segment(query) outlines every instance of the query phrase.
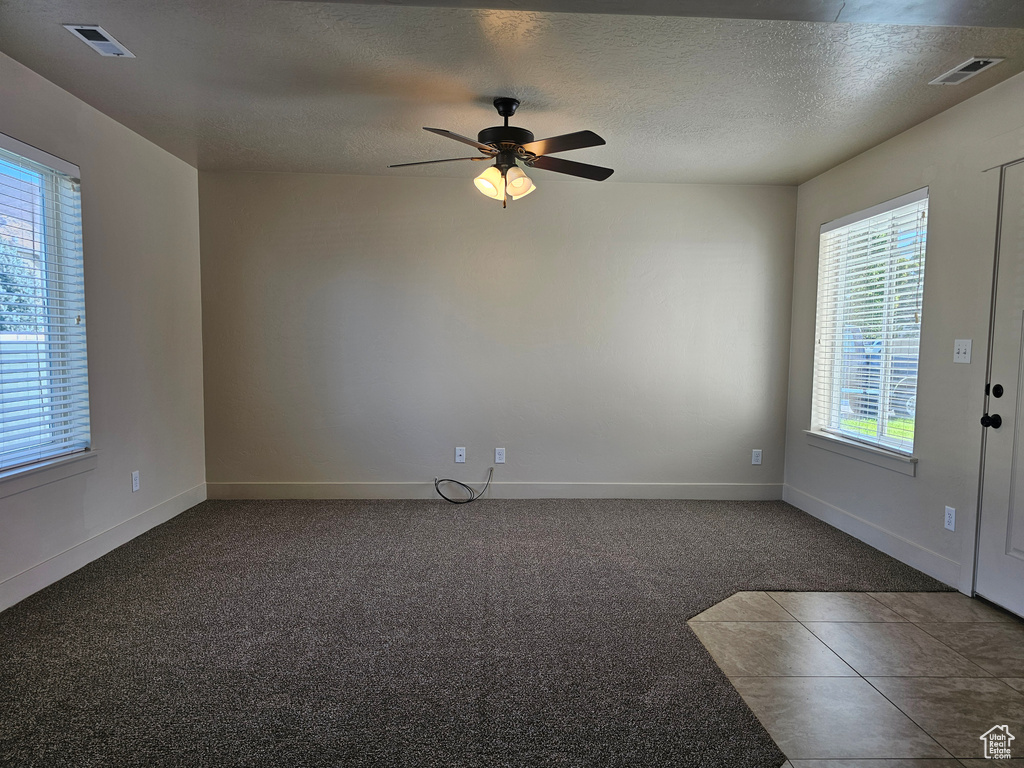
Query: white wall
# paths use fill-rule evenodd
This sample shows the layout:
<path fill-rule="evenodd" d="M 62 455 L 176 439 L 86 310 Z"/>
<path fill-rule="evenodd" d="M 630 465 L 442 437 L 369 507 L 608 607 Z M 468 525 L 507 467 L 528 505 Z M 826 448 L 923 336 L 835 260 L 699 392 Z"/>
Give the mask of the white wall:
<path fill-rule="evenodd" d="M 56 471 L 0 482 L 0 609 L 10 605 L 162 521 L 205 499 L 197 171 L 0 53 L 0 131 L 78 165 L 81 169 L 90 397 L 94 458 Z M 131 494 L 130 473 L 141 471 L 142 490 Z"/>
<path fill-rule="evenodd" d="M 200 173 L 205 372 L 207 470 L 210 496 L 432 496 L 434 476 L 482 482 L 498 445 L 507 448 L 508 463 L 496 470 L 494 496 L 650 496 L 777 498 L 781 495 L 795 194 L 795 188 L 563 182 L 538 170 L 538 191 L 505 209 L 475 192 L 469 171 L 465 180 L 314 175 Z M 467 465 L 452 463 L 456 445 L 468 448 Z M 751 467 L 752 448 L 764 449 L 764 465 Z"/>
<path fill-rule="evenodd" d="M 1019 75 L 800 186 L 798 203 L 786 463 L 786 500 L 967 592 L 973 567 L 973 532 L 976 522 L 982 412 L 996 214 L 998 173 L 982 173 L 985 168 L 1024 156 L 1024 76 Z M 930 187 L 930 207 L 915 444 L 917 475 L 912 477 L 815 447 L 803 431 L 810 426 L 819 225 L 924 186 Z M 957 365 L 951 361 L 955 338 L 973 338 L 972 365 Z M 957 509 L 957 532 L 948 532 L 942 524 L 946 504 Z"/>

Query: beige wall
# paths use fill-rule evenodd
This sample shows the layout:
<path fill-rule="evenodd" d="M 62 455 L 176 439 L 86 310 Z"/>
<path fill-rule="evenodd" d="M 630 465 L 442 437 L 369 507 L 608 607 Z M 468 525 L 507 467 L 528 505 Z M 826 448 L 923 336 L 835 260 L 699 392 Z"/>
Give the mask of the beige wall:
<path fill-rule="evenodd" d="M 782 479 L 795 193 L 793 188 L 563 182 L 537 171 L 538 192 L 504 209 L 475 192 L 469 170 L 465 180 L 314 175 L 200 173 L 208 482 L 210 496 L 432 496 L 434 476 L 482 482 L 498 446 L 507 448 L 507 465 L 496 467 L 495 496 L 665 496 L 780 497 Z M 469 449 L 466 466 L 452 463 L 456 445 Z M 764 465 L 751 467 L 752 448 L 764 449 Z"/>
<path fill-rule="evenodd" d="M 0 610 L 205 497 L 197 171 L 0 53 L 0 131 L 78 165 L 81 170 L 91 415 L 95 458 L 70 468 L 0 483 Z M 131 471 L 140 470 L 142 490 L 131 494 Z"/>
<path fill-rule="evenodd" d="M 998 173 L 982 173 L 983 169 L 1024 155 L 1024 76 L 1017 76 L 926 122 L 799 187 L 786 462 L 786 500 L 958 587 L 970 589 L 981 433 L 978 420 L 982 412 L 997 197 Z M 803 432 L 810 424 L 816 293 L 818 236 L 820 224 L 924 186 L 930 187 L 930 211 L 915 445 L 917 476 L 912 477 L 815 447 Z M 972 364 L 959 365 L 952 362 L 954 339 L 973 338 Z M 957 532 L 943 530 L 944 506 L 957 509 Z"/>
<path fill-rule="evenodd" d="M 43 479 L 0 484 L 0 608 L 204 498 L 206 478 L 213 496 L 430 496 L 435 475 L 482 481 L 496 445 L 508 449 L 508 464 L 497 467 L 495 495 L 775 497 L 784 478 L 786 499 L 962 589 L 969 583 L 975 505 L 996 189 L 986 167 L 1024 154 L 1024 76 L 1015 77 L 794 190 L 789 188 L 572 183 L 538 172 L 539 191 L 505 210 L 479 196 L 466 180 L 410 178 L 198 173 L 0 54 L 0 131 L 78 164 L 82 168 L 94 461 Z M 818 228 L 821 223 L 925 185 L 931 187 L 931 225 L 923 325 L 915 478 L 808 444 Z M 974 364 L 952 364 L 953 338 L 974 338 Z M 958 509 L 958 532 L 942 530 L 942 509 L 948 504 Z M 465 467 L 451 461 L 456 444 L 470 450 Z M 142 492 L 130 494 L 131 470 L 142 471 Z M 750 466 L 750 449 L 764 449 L 764 466 Z M 199 236 L 203 249 L 201 307 Z"/>

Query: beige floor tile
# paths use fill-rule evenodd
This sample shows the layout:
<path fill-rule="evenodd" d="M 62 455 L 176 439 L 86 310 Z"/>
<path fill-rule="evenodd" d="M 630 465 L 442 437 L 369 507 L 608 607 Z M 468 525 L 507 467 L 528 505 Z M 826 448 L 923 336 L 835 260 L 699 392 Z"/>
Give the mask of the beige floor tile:
<path fill-rule="evenodd" d="M 779 622 L 794 621 L 796 620 L 765 592 L 738 592 L 694 617 L 690 621 L 738 621 L 751 622 L 760 621 Z"/>
<path fill-rule="evenodd" d="M 1024 624 L 1015 622 L 1011 624 L 997 623 L 922 623 L 917 625 L 925 631 L 997 677 L 1024 678 Z"/>
<path fill-rule="evenodd" d="M 1011 728 L 1024 726 L 1024 694 L 1014 691 L 999 680 L 991 678 L 924 678 L 868 677 L 868 681 L 952 754 L 959 758 L 983 758 L 983 744 L 979 737 L 995 724 L 1009 724 Z"/>
<path fill-rule="evenodd" d="M 769 592 L 768 594 L 799 621 L 842 622 L 846 621 L 863 622 L 902 622 L 906 620 L 887 608 L 867 593 L 813 592 Z"/>
<path fill-rule="evenodd" d="M 838 758 L 951 757 L 936 742 L 861 678 L 821 677 L 737 677 L 732 683 L 781 749 L 794 763 L 799 760 Z"/>
<path fill-rule="evenodd" d="M 1002 678 L 1005 683 L 1016 690 L 1024 692 L 1024 678 Z M 1024 752 L 1024 749 L 1021 750 Z"/>
<path fill-rule="evenodd" d="M 857 672 L 864 676 L 985 677 L 990 674 L 911 623 L 830 623 L 806 623 L 806 627 Z"/>
<path fill-rule="evenodd" d="M 918 623 L 929 622 L 1014 622 L 1013 618 L 979 600 L 970 598 L 960 593 L 947 593 L 937 592 L 911 593 L 869 593 L 876 599 L 909 621 Z"/>
<path fill-rule="evenodd" d="M 904 759 L 875 759 L 859 760 L 855 759 L 841 760 L 797 760 L 792 763 L 793 768 L 960 768 L 961 764 L 958 760 L 950 758 L 946 759 L 919 759 L 908 758 Z"/>
<path fill-rule="evenodd" d="M 857 674 L 802 625 L 796 622 L 692 622 L 690 626 L 725 674 L 731 678 L 737 676 L 853 676 Z"/>

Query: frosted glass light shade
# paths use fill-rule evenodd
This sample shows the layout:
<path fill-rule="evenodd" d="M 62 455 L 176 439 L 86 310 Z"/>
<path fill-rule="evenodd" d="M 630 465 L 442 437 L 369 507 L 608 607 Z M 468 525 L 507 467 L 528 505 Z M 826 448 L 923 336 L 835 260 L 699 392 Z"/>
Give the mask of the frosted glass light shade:
<path fill-rule="evenodd" d="M 495 166 L 490 166 L 474 180 L 474 184 L 481 193 L 490 198 L 495 199 L 503 199 L 505 192 L 506 181 L 502 176 L 500 169 Z"/>
<path fill-rule="evenodd" d="M 523 170 L 516 166 L 508 170 L 506 176 L 506 182 L 508 194 L 515 200 L 520 198 L 530 193 L 536 188 L 531 179 L 527 176 Z"/>

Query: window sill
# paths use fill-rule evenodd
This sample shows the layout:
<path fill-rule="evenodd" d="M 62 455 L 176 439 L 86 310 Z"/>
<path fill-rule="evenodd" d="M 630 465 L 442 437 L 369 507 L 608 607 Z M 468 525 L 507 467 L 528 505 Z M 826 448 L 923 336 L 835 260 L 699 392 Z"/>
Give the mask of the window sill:
<path fill-rule="evenodd" d="M 912 477 L 916 476 L 917 458 L 898 454 L 881 449 L 868 446 L 827 433 L 813 430 L 804 430 L 810 445 L 857 460 L 907 475 Z"/>
<path fill-rule="evenodd" d="M 97 450 L 88 450 L 66 456 L 57 457 L 29 465 L 0 471 L 0 498 L 8 497 L 77 475 L 94 470 L 97 462 Z"/>

